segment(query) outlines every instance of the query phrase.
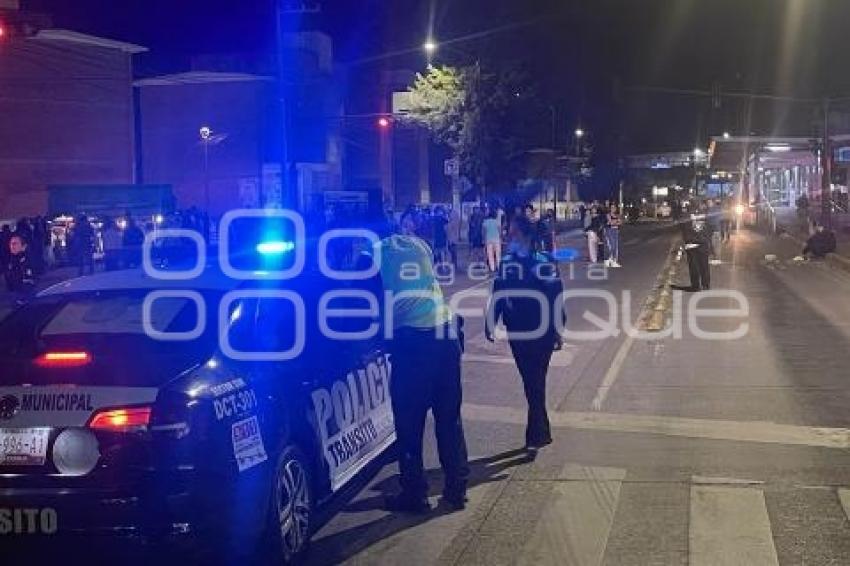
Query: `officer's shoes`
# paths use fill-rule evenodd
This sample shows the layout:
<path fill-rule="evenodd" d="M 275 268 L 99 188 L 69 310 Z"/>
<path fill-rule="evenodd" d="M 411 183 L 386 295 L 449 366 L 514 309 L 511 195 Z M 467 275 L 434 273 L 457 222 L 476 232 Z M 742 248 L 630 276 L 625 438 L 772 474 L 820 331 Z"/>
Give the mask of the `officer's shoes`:
<path fill-rule="evenodd" d="M 465 493 L 461 493 L 445 492 L 442 497 L 442 502 L 453 510 L 459 511 L 465 509 L 468 500 Z"/>
<path fill-rule="evenodd" d="M 525 447 L 527 451 L 532 452 L 536 452 L 542 448 L 552 443 L 554 441 L 550 438 L 543 439 L 532 441 L 528 441 Z"/>
<path fill-rule="evenodd" d="M 385 509 L 392 512 L 415 514 L 423 514 L 427 513 L 431 510 L 431 506 L 427 498 L 424 497 L 420 498 L 408 495 L 404 493 L 386 496 L 385 501 Z"/>

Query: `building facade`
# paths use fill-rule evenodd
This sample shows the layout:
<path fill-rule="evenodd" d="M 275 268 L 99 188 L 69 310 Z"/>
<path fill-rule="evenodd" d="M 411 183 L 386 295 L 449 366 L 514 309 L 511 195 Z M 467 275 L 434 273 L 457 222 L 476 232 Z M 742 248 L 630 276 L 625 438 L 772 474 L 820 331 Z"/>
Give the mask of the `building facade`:
<path fill-rule="evenodd" d="M 144 47 L 64 30 L 42 30 L 31 36 L 11 36 L 0 51 L 0 153 L 0 217 L 7 218 L 45 213 L 47 204 L 47 187 L 57 184 L 127 184 L 135 182 L 135 132 L 132 85 L 134 55 L 146 51 Z"/>

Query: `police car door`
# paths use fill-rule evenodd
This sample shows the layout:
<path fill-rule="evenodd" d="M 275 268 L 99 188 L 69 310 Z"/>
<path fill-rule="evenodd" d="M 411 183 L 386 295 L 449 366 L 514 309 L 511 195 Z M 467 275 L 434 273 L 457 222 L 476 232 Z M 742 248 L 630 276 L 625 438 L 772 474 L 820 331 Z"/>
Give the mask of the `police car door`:
<path fill-rule="evenodd" d="M 318 425 L 324 459 L 329 471 L 331 490 L 336 491 L 382 454 L 396 439 L 390 400 L 389 383 L 392 368 L 382 338 L 380 319 L 379 299 L 369 282 L 353 281 L 328 285 L 318 301 L 318 332 L 328 354 L 327 359 L 338 362 L 323 375 L 323 380 L 311 394 L 311 402 Z"/>

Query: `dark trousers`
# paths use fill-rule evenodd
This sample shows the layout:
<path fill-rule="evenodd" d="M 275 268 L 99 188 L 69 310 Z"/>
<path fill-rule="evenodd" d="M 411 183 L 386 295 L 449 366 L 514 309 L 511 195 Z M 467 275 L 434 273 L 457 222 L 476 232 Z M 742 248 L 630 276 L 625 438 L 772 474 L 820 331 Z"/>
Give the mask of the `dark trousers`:
<path fill-rule="evenodd" d="M 720 225 L 720 233 L 722 241 L 728 241 L 730 238 L 732 222 L 728 220 L 721 220 Z"/>
<path fill-rule="evenodd" d="M 697 290 L 710 290 L 710 273 L 709 254 L 701 250 L 701 248 L 686 250 L 692 289 Z"/>
<path fill-rule="evenodd" d="M 439 458 L 445 477 L 444 492 L 459 496 L 465 493 L 469 472 L 467 451 L 461 418 L 462 391 L 461 386 L 461 349 L 458 339 L 436 337 L 436 330 L 415 330 L 396 328 L 391 350 L 392 375 L 390 387 L 397 438 L 402 491 L 407 495 L 416 498 L 427 497 L 428 485 L 424 474 L 423 455 L 423 437 L 427 411 L 431 410 L 434 417 Z"/>
<path fill-rule="evenodd" d="M 546 380 L 553 349 L 554 338 L 549 337 L 537 340 L 510 340 L 510 346 L 523 382 L 524 390 L 528 405 L 528 414 L 526 434 L 526 443 L 533 445 L 547 442 L 551 440 L 551 433 L 546 404 Z"/>
<path fill-rule="evenodd" d="M 104 253 L 104 259 L 105 269 L 108 271 L 112 271 L 120 269 L 121 265 L 121 250 L 106 250 Z"/>
<path fill-rule="evenodd" d="M 94 260 L 92 252 L 83 251 L 78 259 L 78 272 L 80 276 L 84 275 L 87 266 L 90 275 L 94 273 Z"/>

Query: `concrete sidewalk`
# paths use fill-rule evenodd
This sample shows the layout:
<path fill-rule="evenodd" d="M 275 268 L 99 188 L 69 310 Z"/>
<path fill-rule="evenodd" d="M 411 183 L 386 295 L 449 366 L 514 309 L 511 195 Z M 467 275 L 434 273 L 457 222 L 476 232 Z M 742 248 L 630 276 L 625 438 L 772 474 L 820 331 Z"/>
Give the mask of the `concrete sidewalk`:
<path fill-rule="evenodd" d="M 837 253 L 827 255 L 827 262 L 835 268 L 850 272 L 850 215 L 842 214 L 833 217 L 833 229 L 837 242 Z M 777 228 L 780 233 L 785 233 L 796 243 L 799 253 L 810 235 L 808 231 L 808 224 L 801 221 L 796 210 L 789 207 L 775 208 Z"/>

